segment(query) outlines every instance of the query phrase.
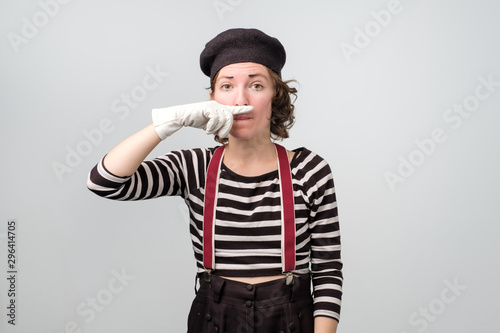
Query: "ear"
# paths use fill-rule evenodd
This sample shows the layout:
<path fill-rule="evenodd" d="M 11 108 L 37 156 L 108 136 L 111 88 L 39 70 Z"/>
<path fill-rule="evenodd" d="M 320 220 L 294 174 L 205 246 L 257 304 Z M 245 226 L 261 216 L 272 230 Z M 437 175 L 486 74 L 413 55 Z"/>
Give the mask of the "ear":
<path fill-rule="evenodd" d="M 214 100 L 213 94 L 213 90 L 212 92 L 211 88 L 209 92 L 210 100 Z"/>

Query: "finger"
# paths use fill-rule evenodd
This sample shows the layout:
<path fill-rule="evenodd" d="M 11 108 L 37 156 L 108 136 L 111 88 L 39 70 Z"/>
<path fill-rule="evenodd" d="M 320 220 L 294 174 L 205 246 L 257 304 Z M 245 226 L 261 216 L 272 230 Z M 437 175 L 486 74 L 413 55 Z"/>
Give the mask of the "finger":
<path fill-rule="evenodd" d="M 222 125 L 223 117 L 219 111 L 215 110 L 216 111 L 210 112 L 209 119 L 206 126 L 205 131 L 208 134 L 212 134 L 216 133 L 221 126 Z"/>
<path fill-rule="evenodd" d="M 233 115 L 244 114 L 249 112 L 253 110 L 253 106 L 229 106 L 228 109 Z"/>
<path fill-rule="evenodd" d="M 224 118 L 223 123 L 218 131 L 218 136 L 222 138 L 226 138 L 229 137 L 229 134 L 233 124 L 233 115 L 229 112 L 224 112 Z"/>
<path fill-rule="evenodd" d="M 213 134 L 216 132 L 217 128 L 217 120 L 213 118 L 210 118 L 205 127 L 205 132 L 208 134 Z"/>

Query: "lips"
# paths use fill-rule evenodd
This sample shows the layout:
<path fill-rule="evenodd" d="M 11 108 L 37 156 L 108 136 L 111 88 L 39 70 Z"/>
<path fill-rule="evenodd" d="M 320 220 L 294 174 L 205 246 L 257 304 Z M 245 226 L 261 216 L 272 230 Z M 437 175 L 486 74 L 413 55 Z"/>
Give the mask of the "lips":
<path fill-rule="evenodd" d="M 250 116 L 240 115 L 238 116 L 234 116 L 233 120 L 236 121 L 242 121 L 251 119 L 251 117 Z"/>

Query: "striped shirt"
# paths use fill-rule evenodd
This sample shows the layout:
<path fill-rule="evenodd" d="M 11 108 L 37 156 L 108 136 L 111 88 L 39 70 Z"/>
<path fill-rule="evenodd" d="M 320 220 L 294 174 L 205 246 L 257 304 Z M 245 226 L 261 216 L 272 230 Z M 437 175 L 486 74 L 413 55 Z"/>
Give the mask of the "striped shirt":
<path fill-rule="evenodd" d="M 222 162 L 218 191 L 215 232 L 215 270 L 219 276 L 238 277 L 282 275 L 281 250 L 281 209 L 280 182 L 277 170 L 259 176 L 249 177 L 239 175 L 229 169 Z M 314 294 L 314 316 L 326 316 L 339 320 L 343 281 L 340 251 L 340 235 L 334 184 L 330 167 L 324 159 L 305 148 L 297 148 L 290 164 L 295 204 L 296 242 L 296 274 L 311 274 Z M 138 200 L 177 195 L 183 198 L 189 210 L 191 239 L 199 273 L 203 271 L 203 210 L 205 179 L 209 162 L 216 147 L 174 151 L 149 161 L 144 161 L 131 177 L 118 177 L 107 171 L 102 160 L 90 171 L 87 185 L 90 190 L 102 197 L 118 200 Z"/>

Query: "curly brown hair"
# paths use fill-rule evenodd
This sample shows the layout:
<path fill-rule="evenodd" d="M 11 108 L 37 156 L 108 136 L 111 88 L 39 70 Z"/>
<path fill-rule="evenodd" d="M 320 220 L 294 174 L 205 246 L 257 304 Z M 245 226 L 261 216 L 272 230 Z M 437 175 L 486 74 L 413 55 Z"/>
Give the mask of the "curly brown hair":
<path fill-rule="evenodd" d="M 271 127 L 270 128 L 272 140 L 281 140 L 289 137 L 289 131 L 294 124 L 295 120 L 294 111 L 295 108 L 294 103 L 297 98 L 297 88 L 289 86 L 292 83 L 297 83 L 297 80 L 291 80 L 283 81 L 281 77 L 276 73 L 268 68 L 274 86 L 276 91 L 272 101 Z M 220 138 L 217 134 L 213 138 L 219 143 L 224 144 L 228 142 L 228 138 Z M 215 89 L 215 82 L 217 81 L 218 73 L 217 73 L 213 80 L 209 89 L 213 92 Z"/>

